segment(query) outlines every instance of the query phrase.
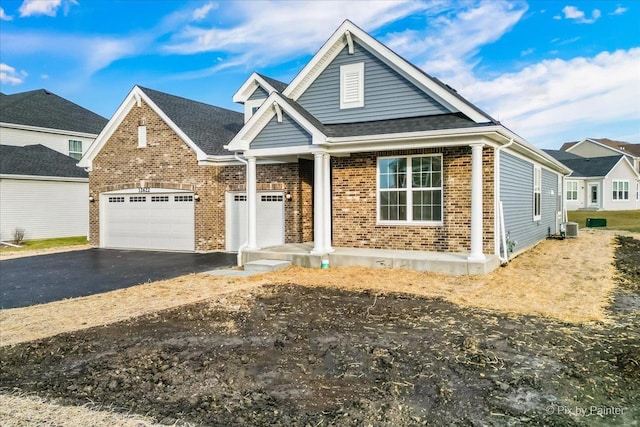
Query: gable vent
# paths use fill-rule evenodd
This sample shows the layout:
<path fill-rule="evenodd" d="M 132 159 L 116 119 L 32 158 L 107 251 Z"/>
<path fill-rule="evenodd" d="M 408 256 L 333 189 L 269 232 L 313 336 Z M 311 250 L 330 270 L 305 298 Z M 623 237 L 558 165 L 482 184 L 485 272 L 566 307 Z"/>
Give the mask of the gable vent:
<path fill-rule="evenodd" d="M 344 109 L 362 107 L 364 106 L 364 63 L 358 63 L 345 65 L 340 67 L 340 108 Z"/>

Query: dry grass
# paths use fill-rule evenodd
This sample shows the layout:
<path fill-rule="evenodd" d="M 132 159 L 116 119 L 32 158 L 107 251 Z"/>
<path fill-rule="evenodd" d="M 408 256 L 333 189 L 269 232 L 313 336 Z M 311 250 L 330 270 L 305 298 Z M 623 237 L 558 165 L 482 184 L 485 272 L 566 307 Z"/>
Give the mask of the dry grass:
<path fill-rule="evenodd" d="M 2 426 L 7 427 L 58 426 L 99 426 L 146 427 L 159 426 L 150 419 L 143 417 L 117 413 L 101 407 L 83 406 L 64 406 L 49 402 L 34 396 L 12 396 L 0 394 L 0 421 Z"/>
<path fill-rule="evenodd" d="M 28 250 L 6 251 L 0 252 L 0 260 L 12 259 L 37 255 L 51 254 L 56 253 L 73 251 L 90 249 L 92 246 L 89 244 L 84 244 L 82 245 L 78 245 L 62 246 L 44 249 L 34 250 Z"/>

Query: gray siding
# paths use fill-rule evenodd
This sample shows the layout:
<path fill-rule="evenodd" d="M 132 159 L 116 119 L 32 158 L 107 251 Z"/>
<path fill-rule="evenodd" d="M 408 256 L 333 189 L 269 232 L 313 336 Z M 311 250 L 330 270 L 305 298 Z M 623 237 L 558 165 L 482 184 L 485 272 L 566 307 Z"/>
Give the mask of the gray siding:
<path fill-rule="evenodd" d="M 298 100 L 300 104 L 323 123 L 328 124 L 380 120 L 441 114 L 450 112 L 424 92 L 381 61 L 365 49 L 356 43 L 354 47 L 354 55 L 349 55 L 346 46 L 334 60 L 321 74 L 302 95 Z M 340 65 L 365 62 L 364 107 L 340 110 Z"/>
<path fill-rule="evenodd" d="M 296 122 L 283 112 L 283 118 L 282 123 L 278 123 L 275 115 L 270 121 L 256 137 L 251 144 L 251 148 L 272 148 L 293 146 L 308 145 L 312 144 L 312 138 L 310 134 Z"/>
<path fill-rule="evenodd" d="M 558 176 L 552 172 L 542 169 L 542 186 L 541 199 L 542 203 L 541 220 L 533 222 L 533 163 L 519 158 L 504 152 L 500 153 L 500 198 L 503 204 L 505 227 L 509 241 L 514 242 L 513 252 L 519 252 L 547 237 L 549 226 L 552 233 L 556 233 L 556 217 Z"/>
<path fill-rule="evenodd" d="M 264 89 L 260 86 L 258 86 L 248 99 L 251 100 L 258 100 L 265 99 L 268 97 L 269 93 Z"/>

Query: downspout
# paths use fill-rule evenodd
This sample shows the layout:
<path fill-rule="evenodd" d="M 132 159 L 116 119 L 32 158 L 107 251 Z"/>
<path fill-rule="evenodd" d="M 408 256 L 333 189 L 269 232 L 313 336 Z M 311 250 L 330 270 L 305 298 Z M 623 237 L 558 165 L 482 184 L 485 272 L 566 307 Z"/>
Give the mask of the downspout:
<path fill-rule="evenodd" d="M 248 246 L 248 240 L 249 236 L 247 231 L 247 240 L 239 247 L 237 257 L 237 263 L 238 267 L 242 267 L 243 266 L 242 261 L 242 253 L 244 249 Z M 246 190 L 246 183 L 248 179 L 248 161 L 244 159 L 240 158 L 237 152 L 235 152 L 234 155 L 235 159 L 244 164 L 245 166 L 245 192 Z"/>
<path fill-rule="evenodd" d="M 500 154 L 501 150 L 508 147 L 514 143 L 513 137 L 507 144 L 497 147 L 495 151 L 496 161 L 495 170 L 497 186 L 496 197 L 497 202 L 496 211 L 499 215 L 501 240 L 502 248 L 502 253 L 498 256 L 502 264 L 507 264 L 509 261 L 508 251 L 506 239 L 504 219 L 503 206 L 502 201 L 500 198 Z"/>

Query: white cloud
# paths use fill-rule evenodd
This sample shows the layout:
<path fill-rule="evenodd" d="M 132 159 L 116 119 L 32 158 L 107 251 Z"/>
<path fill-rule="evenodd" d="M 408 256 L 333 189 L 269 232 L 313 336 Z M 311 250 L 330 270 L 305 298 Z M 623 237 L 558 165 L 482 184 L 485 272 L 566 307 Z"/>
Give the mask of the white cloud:
<path fill-rule="evenodd" d="M 573 20 L 577 23 L 584 24 L 588 24 L 595 23 L 601 16 L 601 11 L 598 9 L 594 9 L 591 14 L 591 18 L 587 18 L 584 12 L 574 6 L 566 6 L 561 10 L 564 14 L 565 19 Z"/>
<path fill-rule="evenodd" d="M 640 78 L 637 72 L 637 65 L 640 61 L 640 47 L 624 51 L 603 52 L 594 57 L 579 57 L 566 61 L 558 59 L 541 61 L 518 72 L 506 74 L 489 81 L 479 81 L 464 88 L 463 95 L 474 101 L 508 126 L 526 138 L 535 138 L 598 123 L 604 124 L 624 120 L 640 120 L 640 108 L 636 102 L 640 93 Z"/>
<path fill-rule="evenodd" d="M 609 14 L 612 15 L 622 15 L 627 12 L 628 9 L 619 5 L 618 5 L 614 11 Z"/>
<path fill-rule="evenodd" d="M 18 85 L 22 83 L 28 74 L 24 71 L 18 72 L 15 68 L 3 63 L 0 63 L 0 83 L 14 85 Z"/>
<path fill-rule="evenodd" d="M 201 7 L 194 10 L 192 16 L 193 20 L 201 20 L 205 18 L 209 13 L 212 9 L 217 8 L 216 4 L 212 2 L 209 2 Z"/>
<path fill-rule="evenodd" d="M 6 21 L 10 21 L 14 18 L 11 16 L 6 14 L 6 13 L 2 7 L 0 7 L 0 20 Z"/>
<path fill-rule="evenodd" d="M 56 16 L 58 10 L 63 4 L 63 0 L 24 0 L 19 10 L 21 17 L 25 17 L 41 15 L 49 16 L 53 17 Z M 64 14 L 66 15 L 70 6 L 73 5 L 78 5 L 77 0 L 64 0 Z"/>
<path fill-rule="evenodd" d="M 217 66 L 202 73 L 207 74 L 226 67 L 248 65 L 260 67 L 283 59 L 315 52 L 328 37 L 327 29 L 337 28 L 345 19 L 350 19 L 370 31 L 418 11 L 428 9 L 428 4 L 418 2 L 389 0 L 372 2 L 302 1 L 271 2 L 273 1 L 223 3 L 232 10 L 220 11 L 239 20 L 239 24 L 232 27 L 221 27 L 213 26 L 205 27 L 188 25 L 174 37 L 164 48 L 167 53 L 182 54 L 192 54 L 206 52 L 227 52 L 227 59 Z"/>
<path fill-rule="evenodd" d="M 534 53 L 535 51 L 535 49 L 533 48 L 529 48 L 522 51 L 521 50 L 520 56 L 522 57 L 530 55 Z"/>

